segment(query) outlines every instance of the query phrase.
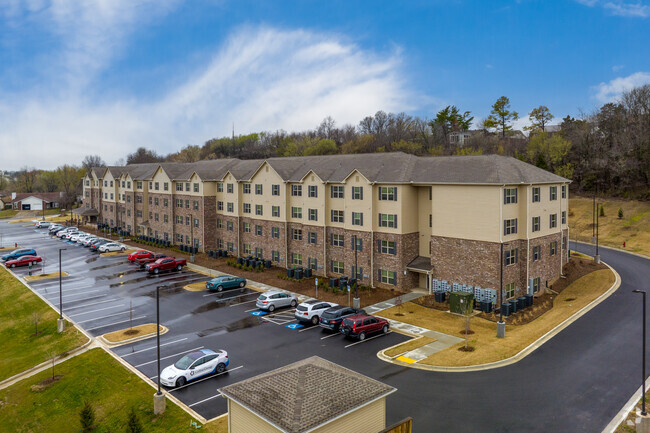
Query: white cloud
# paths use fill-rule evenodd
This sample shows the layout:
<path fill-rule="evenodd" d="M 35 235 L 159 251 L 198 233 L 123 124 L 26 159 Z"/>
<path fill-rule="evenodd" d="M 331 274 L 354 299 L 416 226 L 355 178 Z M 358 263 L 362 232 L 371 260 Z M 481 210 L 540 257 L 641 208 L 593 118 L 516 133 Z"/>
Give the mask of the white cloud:
<path fill-rule="evenodd" d="M 167 91 L 156 101 L 123 100 L 101 101 L 90 100 L 76 92 L 65 98 L 40 98 L 0 100 L 0 147 L 9 151 L 3 154 L 3 169 L 15 169 L 27 164 L 49 169 L 65 162 L 80 162 L 85 154 L 99 154 L 110 163 L 144 145 L 164 154 L 177 150 L 187 143 L 200 144 L 210 138 L 229 135 L 234 121 L 236 133 L 283 129 L 290 131 L 316 127 L 323 118 L 330 115 L 340 124 L 349 123 L 356 124 L 360 119 L 381 109 L 394 112 L 416 108 L 410 104 L 422 104 L 428 100 L 413 95 L 400 77 L 401 59 L 398 51 L 380 54 L 364 50 L 342 36 L 299 30 L 288 31 L 268 27 L 254 28 L 248 27 L 232 34 L 198 72 L 175 80 L 183 84 Z M 110 64 L 110 57 L 104 57 L 95 66 L 98 71 Z M 81 64 L 84 60 L 73 59 L 72 64 Z M 23 150 L 29 148 L 29 161 Z M 85 53 L 88 49 L 82 47 L 78 52 Z M 84 86 L 92 86 L 92 82 L 86 81 Z"/>
<path fill-rule="evenodd" d="M 650 83 L 650 73 L 644 72 L 637 72 L 626 77 L 619 77 L 612 80 L 607 83 L 603 82 L 594 87 L 595 92 L 595 97 L 599 102 L 604 103 L 615 101 L 623 92 L 630 90 L 636 87 Z"/>
<path fill-rule="evenodd" d="M 597 6 L 601 7 L 613 15 L 627 17 L 646 18 L 650 16 L 650 6 L 640 1 L 634 2 L 629 2 L 618 0 L 611 1 L 593 0 L 575 0 L 579 3 L 589 7 L 593 7 Z"/>
<path fill-rule="evenodd" d="M 622 70 L 624 67 L 624 65 L 616 65 L 612 66 L 612 71 L 617 72 L 620 70 Z"/>

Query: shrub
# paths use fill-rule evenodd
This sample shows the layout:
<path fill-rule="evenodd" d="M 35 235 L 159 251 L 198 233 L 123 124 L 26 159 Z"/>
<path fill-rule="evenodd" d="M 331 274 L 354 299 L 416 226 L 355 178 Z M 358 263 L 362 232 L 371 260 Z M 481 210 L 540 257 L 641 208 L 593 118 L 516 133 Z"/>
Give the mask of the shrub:
<path fill-rule="evenodd" d="M 622 219 L 624 215 L 623 212 L 622 208 L 619 208 L 618 213 L 618 219 Z"/>
<path fill-rule="evenodd" d="M 80 414 L 81 431 L 84 433 L 90 432 L 94 429 L 95 419 L 95 412 L 93 407 L 90 402 L 86 400 Z"/>
<path fill-rule="evenodd" d="M 128 414 L 127 421 L 127 430 L 126 428 L 127 433 L 143 433 L 144 431 L 143 427 L 140 421 L 134 408 L 132 407 Z"/>

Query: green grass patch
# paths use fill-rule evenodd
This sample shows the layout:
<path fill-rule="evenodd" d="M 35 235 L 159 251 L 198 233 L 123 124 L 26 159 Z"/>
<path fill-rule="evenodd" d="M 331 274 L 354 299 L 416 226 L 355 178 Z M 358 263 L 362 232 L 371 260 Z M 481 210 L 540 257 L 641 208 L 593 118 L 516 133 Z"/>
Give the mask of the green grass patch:
<path fill-rule="evenodd" d="M 85 401 L 90 402 L 95 412 L 95 433 L 126 431 L 127 415 L 133 407 L 147 433 L 166 432 L 197 431 L 190 428 L 192 417 L 168 400 L 166 411 L 161 415 L 153 415 L 153 395 L 155 390 L 126 369 L 104 350 L 96 348 L 75 357 L 55 367 L 54 372 L 58 379 L 50 383 L 44 382 L 52 377 L 52 370 L 47 370 L 0 391 L 0 426 L 2 431 L 21 433 L 34 432 L 62 433 L 77 432 L 80 428 L 80 413 Z M 201 430 L 210 433 L 227 432 L 227 423 L 222 421 L 205 424 Z M 218 383 L 218 377 L 213 380 Z"/>
<path fill-rule="evenodd" d="M 0 359 L 0 381 L 48 360 L 53 356 L 67 352 L 87 342 L 87 337 L 68 323 L 64 332 L 58 335 L 56 321 L 59 316 L 56 312 L 14 277 L 5 268 L 0 268 L 0 343 L 2 347 Z M 37 327 L 34 321 L 38 321 Z"/>
<path fill-rule="evenodd" d="M 14 216 L 18 213 L 18 210 L 10 209 L 6 209 L 4 210 L 0 210 L 0 219 L 6 218 L 10 218 Z"/>

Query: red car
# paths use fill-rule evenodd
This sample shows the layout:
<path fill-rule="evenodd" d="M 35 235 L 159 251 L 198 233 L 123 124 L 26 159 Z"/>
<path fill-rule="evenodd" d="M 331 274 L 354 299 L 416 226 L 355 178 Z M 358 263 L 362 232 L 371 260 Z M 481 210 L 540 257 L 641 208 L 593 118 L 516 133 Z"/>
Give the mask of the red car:
<path fill-rule="evenodd" d="M 379 332 L 383 332 L 385 334 L 389 332 L 389 323 L 386 319 L 366 314 L 359 314 L 357 315 L 351 316 L 344 319 L 340 326 L 340 332 L 347 336 L 364 340 L 368 334 Z"/>
<path fill-rule="evenodd" d="M 138 250 L 138 251 L 131 253 L 127 256 L 127 260 L 133 262 L 140 258 L 148 257 L 153 254 L 152 253 L 148 251 L 144 250 Z"/>
<path fill-rule="evenodd" d="M 30 264 L 36 265 L 35 264 L 42 261 L 42 258 L 39 256 L 27 255 L 14 260 L 10 260 L 5 262 L 5 266 L 9 268 L 9 267 L 14 268 L 18 266 L 26 266 Z"/>
<path fill-rule="evenodd" d="M 135 262 L 136 263 L 142 268 L 144 268 L 146 264 L 155 262 L 159 259 L 167 257 L 165 254 L 155 254 L 151 253 L 147 256 L 144 256 L 136 259 Z"/>
<path fill-rule="evenodd" d="M 150 273 L 157 274 L 162 271 L 169 270 L 175 270 L 180 271 L 186 264 L 186 259 L 176 259 L 173 257 L 166 257 L 156 260 L 155 262 L 151 263 L 145 265 L 145 269 Z"/>

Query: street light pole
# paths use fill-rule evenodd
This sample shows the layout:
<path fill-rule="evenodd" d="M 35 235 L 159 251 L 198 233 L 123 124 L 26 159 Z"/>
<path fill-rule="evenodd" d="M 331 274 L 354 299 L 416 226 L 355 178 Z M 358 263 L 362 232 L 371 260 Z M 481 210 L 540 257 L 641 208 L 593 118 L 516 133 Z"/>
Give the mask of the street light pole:
<path fill-rule="evenodd" d="M 599 248 L 599 212 L 598 208 L 600 208 L 601 204 L 597 202 L 596 206 L 597 210 L 596 211 L 596 234 L 595 238 L 596 242 L 596 255 L 595 253 L 594 260 L 596 264 L 600 263 Z"/>
<path fill-rule="evenodd" d="M 641 416 L 647 416 L 645 405 L 646 401 L 645 394 L 646 394 L 645 387 L 646 375 L 646 371 L 645 367 L 646 363 L 645 358 L 646 360 L 646 291 L 642 290 L 635 289 L 631 292 L 637 293 L 641 293 L 643 296 L 643 312 L 642 333 L 643 337 L 642 344 L 642 409 Z"/>
<path fill-rule="evenodd" d="M 57 320 L 57 332 L 62 333 L 65 328 L 65 322 L 63 318 L 62 311 L 62 261 L 61 252 L 67 248 L 59 248 L 59 284 L 60 316 Z"/>
<path fill-rule="evenodd" d="M 160 359 L 160 314 L 159 299 L 160 289 L 166 289 L 168 286 L 162 285 L 156 287 L 156 324 L 157 326 L 156 330 L 157 350 L 157 391 L 154 395 L 154 414 L 162 414 L 165 410 L 165 397 L 161 391 L 161 381 L 160 374 L 161 376 Z"/>

